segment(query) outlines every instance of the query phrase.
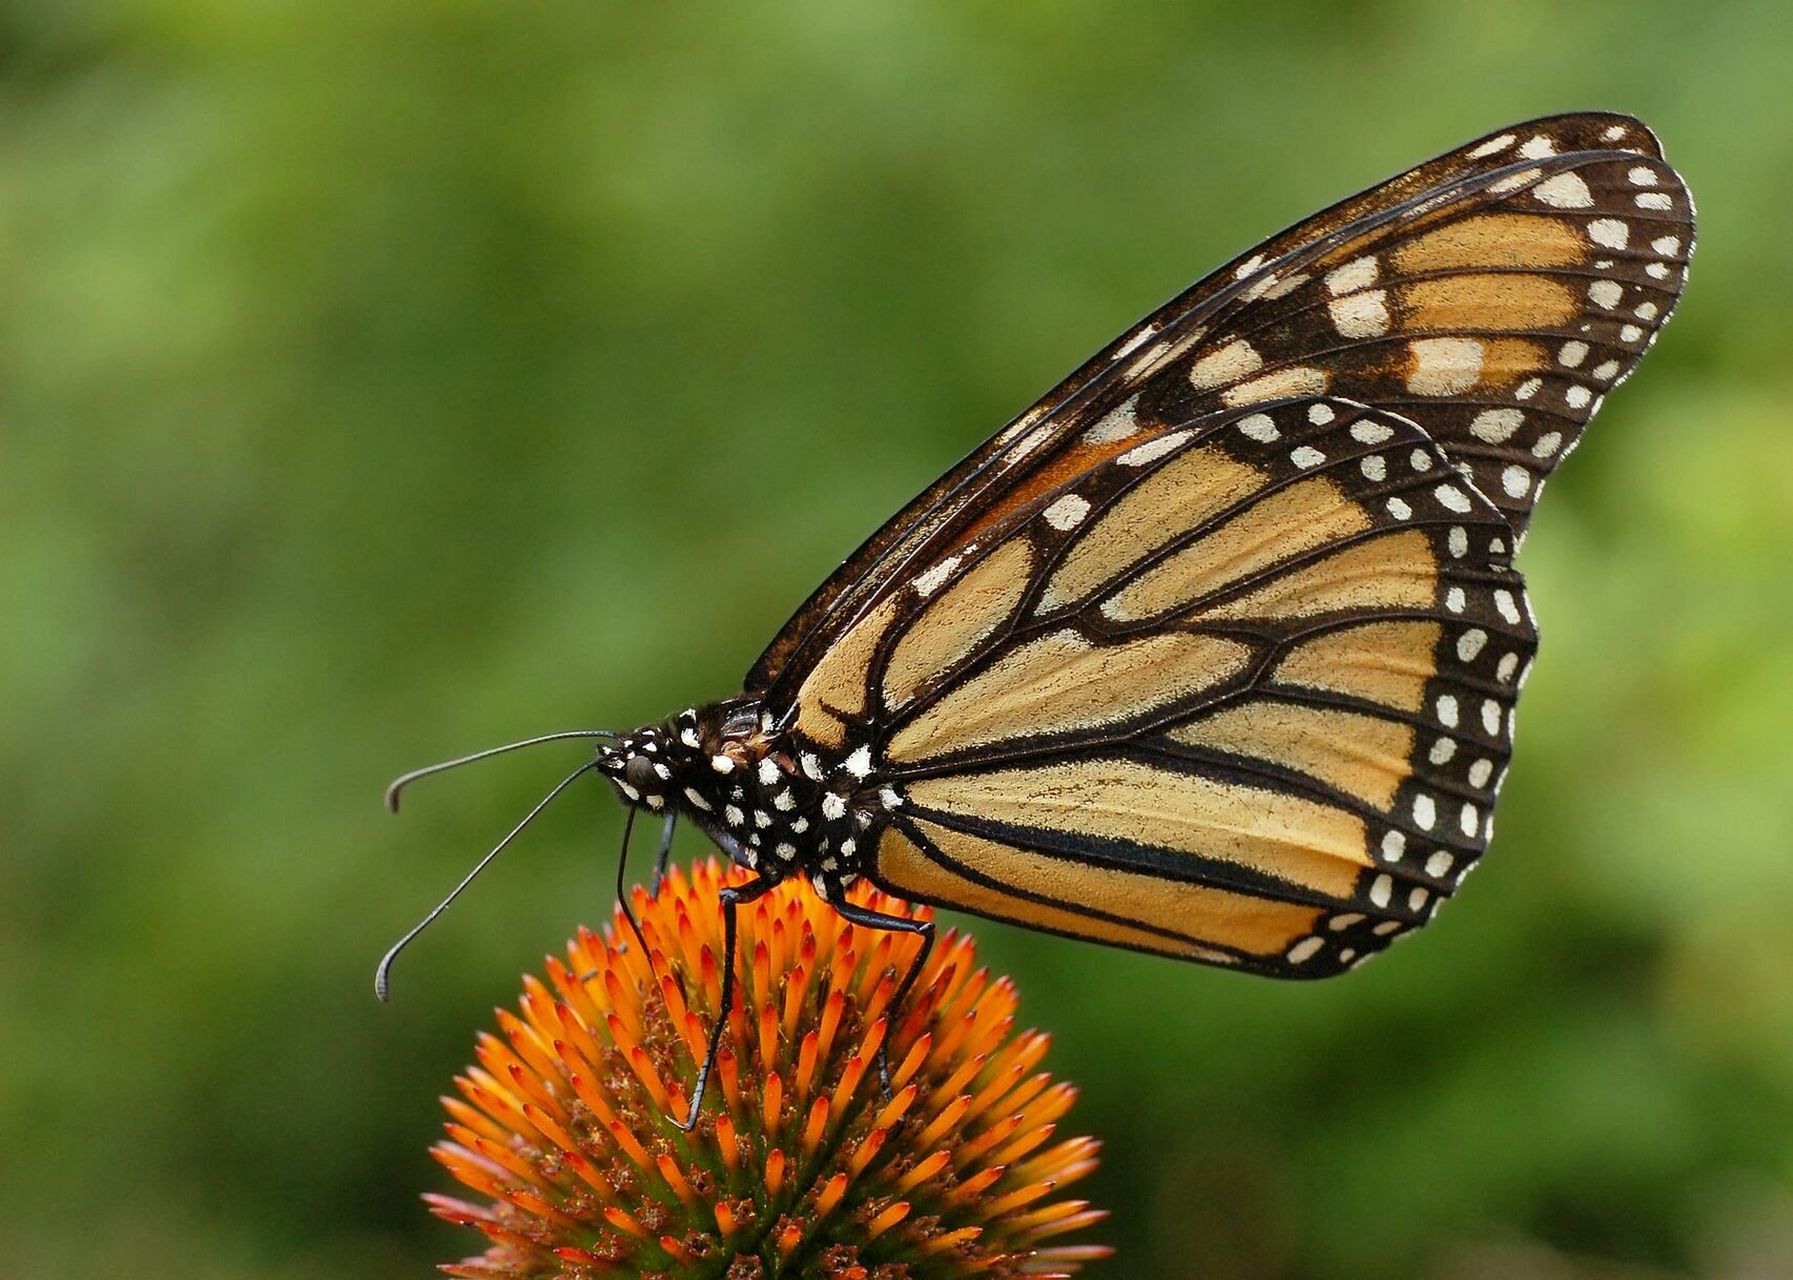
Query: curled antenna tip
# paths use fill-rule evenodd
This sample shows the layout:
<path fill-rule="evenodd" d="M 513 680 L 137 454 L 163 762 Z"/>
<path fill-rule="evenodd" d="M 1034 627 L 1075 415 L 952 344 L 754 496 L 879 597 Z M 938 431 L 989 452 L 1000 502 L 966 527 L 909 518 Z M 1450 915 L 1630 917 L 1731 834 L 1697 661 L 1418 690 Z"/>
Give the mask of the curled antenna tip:
<path fill-rule="evenodd" d="M 396 780 L 385 789 L 383 801 L 385 808 L 390 812 L 395 814 L 399 812 L 401 788 L 399 781 Z"/>
<path fill-rule="evenodd" d="M 376 968 L 374 985 L 376 997 L 384 1002 L 388 999 L 390 970 L 398 955 L 435 920 L 442 915 L 479 875 L 556 797 L 576 780 L 597 767 L 596 762 L 587 762 L 569 774 L 533 807 L 463 878 L 427 915 L 403 935 L 384 955 Z M 395 788 L 406 779 L 400 779 Z"/>
<path fill-rule="evenodd" d="M 390 1002 L 390 970 L 397 953 L 396 948 L 383 957 L 376 968 L 374 979 L 374 992 L 378 1000 L 383 1003 Z"/>

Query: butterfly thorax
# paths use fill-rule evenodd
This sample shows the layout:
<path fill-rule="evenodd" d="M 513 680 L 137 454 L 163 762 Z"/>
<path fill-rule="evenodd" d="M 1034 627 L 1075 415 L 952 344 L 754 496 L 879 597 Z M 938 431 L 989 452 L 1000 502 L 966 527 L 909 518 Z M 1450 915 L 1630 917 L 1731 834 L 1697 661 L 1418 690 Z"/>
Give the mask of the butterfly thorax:
<path fill-rule="evenodd" d="M 799 750 L 762 715 L 758 699 L 739 697 L 681 711 L 676 717 L 629 732 L 599 751 L 598 766 L 626 805 L 658 814 L 677 812 L 695 823 L 734 861 L 773 883 L 801 873 L 824 899 L 833 900 L 859 876 L 868 829 L 881 811 L 866 777 L 842 762 L 838 768 L 811 752 Z"/>

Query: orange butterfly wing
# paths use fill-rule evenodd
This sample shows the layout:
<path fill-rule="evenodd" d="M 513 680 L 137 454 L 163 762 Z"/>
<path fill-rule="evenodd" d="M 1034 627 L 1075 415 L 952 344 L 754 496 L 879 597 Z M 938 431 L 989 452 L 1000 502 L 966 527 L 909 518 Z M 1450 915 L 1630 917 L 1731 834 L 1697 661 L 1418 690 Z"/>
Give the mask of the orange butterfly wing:
<path fill-rule="evenodd" d="M 778 716 L 788 711 L 797 683 L 827 648 L 887 593 L 960 542 L 987 532 L 1043 495 L 1150 434 L 1217 409 L 1285 396 L 1330 394 L 1398 410 L 1425 430 L 1521 535 L 1544 479 L 1573 446 L 1607 390 L 1626 376 L 1671 313 L 1692 246 L 1692 201 L 1647 128 L 1627 116 L 1593 113 L 1539 119 L 1488 135 L 1318 213 L 1220 268 L 1129 330 L 926 490 L 859 548 L 804 604 L 756 662 L 745 683 Z"/>

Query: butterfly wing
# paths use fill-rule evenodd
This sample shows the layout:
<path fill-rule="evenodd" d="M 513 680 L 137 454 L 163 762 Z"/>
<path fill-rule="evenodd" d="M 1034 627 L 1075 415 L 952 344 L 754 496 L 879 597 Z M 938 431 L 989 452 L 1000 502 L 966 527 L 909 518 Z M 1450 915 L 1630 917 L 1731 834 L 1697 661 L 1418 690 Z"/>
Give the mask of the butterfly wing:
<path fill-rule="evenodd" d="M 746 684 L 777 718 L 793 710 L 797 690 L 827 650 L 894 591 L 1076 476 L 1204 413 L 1283 397 L 1328 394 L 1397 410 L 1415 422 L 1521 534 L 1543 480 L 1573 445 L 1606 391 L 1626 376 L 1669 314 L 1682 286 L 1692 241 L 1692 202 L 1646 127 L 1627 116 L 1587 113 L 1531 121 L 1477 140 L 1311 217 L 1221 268 L 1133 327 L 929 488 L 863 545 L 798 611 L 751 669 Z"/>
<path fill-rule="evenodd" d="M 1410 421 L 1351 402 L 1325 396 L 1222 411 L 1140 443 L 1089 470 L 993 538 L 940 562 L 856 624 L 803 684 L 796 735 L 828 751 L 872 725 L 871 766 L 885 810 L 870 863 L 872 878 L 898 894 L 1076 936 L 1282 976 L 1323 976 L 1350 966 L 1426 920 L 1485 848 L 1494 796 L 1508 758 L 1511 707 L 1536 641 L 1504 518 L 1454 471 L 1446 454 Z"/>

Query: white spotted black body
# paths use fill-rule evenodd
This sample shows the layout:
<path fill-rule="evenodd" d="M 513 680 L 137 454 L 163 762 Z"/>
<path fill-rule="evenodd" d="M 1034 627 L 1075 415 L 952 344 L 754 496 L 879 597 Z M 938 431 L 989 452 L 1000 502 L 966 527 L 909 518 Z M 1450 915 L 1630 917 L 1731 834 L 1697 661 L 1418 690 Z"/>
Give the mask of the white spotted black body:
<path fill-rule="evenodd" d="M 677 813 L 699 827 L 736 863 L 752 870 L 768 885 L 801 875 L 824 900 L 837 901 L 861 873 L 861 850 L 869 846 L 885 802 L 854 756 L 830 761 L 811 751 L 799 751 L 761 715 L 759 700 L 741 697 L 686 710 L 668 721 L 640 727 L 598 750 L 597 766 L 626 804 L 653 814 Z"/>

